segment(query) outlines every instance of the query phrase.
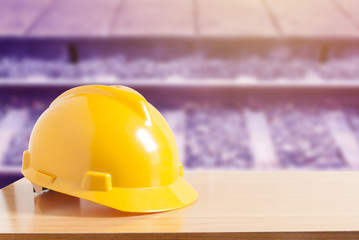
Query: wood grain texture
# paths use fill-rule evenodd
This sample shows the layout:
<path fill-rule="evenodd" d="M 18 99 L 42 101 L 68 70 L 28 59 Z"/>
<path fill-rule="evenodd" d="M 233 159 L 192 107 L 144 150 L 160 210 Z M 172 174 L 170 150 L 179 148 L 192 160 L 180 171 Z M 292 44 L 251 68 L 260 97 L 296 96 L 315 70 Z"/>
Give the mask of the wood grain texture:
<path fill-rule="evenodd" d="M 336 4 L 338 4 L 342 9 L 347 17 L 352 20 L 357 27 L 358 29 L 359 27 L 359 1 L 357 0 L 334 0 Z"/>
<path fill-rule="evenodd" d="M 284 36 L 292 38 L 306 38 L 319 39 L 317 38 L 334 39 L 341 38 L 346 39 L 357 38 L 359 37 L 359 33 L 354 24 L 342 14 L 342 12 L 334 5 L 332 1 L 324 0 L 313 0 L 309 1 L 291 0 L 265 0 L 275 16 L 277 20 L 278 24 L 284 35 Z"/>
<path fill-rule="evenodd" d="M 124 239 L 133 239 L 140 236 L 149 239 L 183 239 L 193 238 L 208 239 L 221 236 L 233 239 L 243 237 L 250 239 L 261 238 L 271 239 L 277 237 L 309 237 L 313 239 L 347 239 L 354 236 L 359 237 L 359 172 L 185 172 L 185 178 L 198 190 L 199 198 L 197 202 L 185 208 L 161 213 L 145 214 L 125 213 L 87 201 L 52 191 L 35 196 L 32 192 L 32 186 L 26 179 L 22 179 L 15 183 L 1 190 L 0 199 L 0 233 L 7 234 L 15 239 L 22 237 L 36 239 L 41 239 L 39 233 L 51 234 L 56 239 L 63 239 L 68 233 L 72 233 L 75 239 L 85 239 L 115 236 Z M 29 235 L 24 233 L 34 233 Z"/>
<path fill-rule="evenodd" d="M 23 36 L 26 32 L 26 31 L 46 9 L 53 0 L 35 0 L 31 1 L 27 0 L 0 0 L 0 36 L 4 36 L 8 37 L 15 36 Z"/>
<path fill-rule="evenodd" d="M 199 35 L 207 37 L 209 36 L 216 37 L 237 37 L 241 38 L 262 37 L 278 37 L 278 34 L 269 17 L 263 5 L 260 0 L 197 0 L 198 6 L 197 5 Z"/>
<path fill-rule="evenodd" d="M 42 16 L 34 27 L 30 30 L 29 35 L 33 36 L 50 37 L 101 37 L 108 36 L 114 16 L 122 0 L 56 0 L 49 10 Z"/>
<path fill-rule="evenodd" d="M 132 37 L 136 36 L 155 37 L 162 36 L 160 37 L 177 36 L 194 36 L 195 33 L 193 20 L 193 5 L 191 0 L 126 0 L 123 5 L 117 16 L 112 32 L 112 36 L 119 36 Z"/>

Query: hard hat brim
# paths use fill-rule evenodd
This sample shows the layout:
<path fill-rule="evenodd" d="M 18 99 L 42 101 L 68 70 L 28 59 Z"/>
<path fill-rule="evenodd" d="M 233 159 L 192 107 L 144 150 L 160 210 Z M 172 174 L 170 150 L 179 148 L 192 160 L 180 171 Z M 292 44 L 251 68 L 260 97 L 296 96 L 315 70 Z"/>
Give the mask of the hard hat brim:
<path fill-rule="evenodd" d="M 91 201 L 119 210 L 127 212 L 136 212 L 143 213 L 158 212 L 176 209 L 186 206 L 196 201 L 198 195 L 194 188 L 181 177 L 179 177 L 173 184 L 159 187 L 141 188 L 120 188 L 112 187 L 110 191 L 87 191 L 74 189 L 72 184 L 60 180 L 62 179 L 57 179 L 50 184 L 39 181 L 33 173 L 33 169 L 28 169 L 22 172 L 26 178 L 32 182 L 46 188 L 59 192 Z"/>
<path fill-rule="evenodd" d="M 83 198 L 119 210 L 129 212 L 160 212 L 180 208 L 190 204 L 196 200 L 198 195 L 191 185 L 189 185 L 181 176 L 173 184 L 165 186 L 148 188 L 113 188 L 108 192 L 98 192 L 94 193 L 86 192 L 80 193 L 77 197 Z"/>

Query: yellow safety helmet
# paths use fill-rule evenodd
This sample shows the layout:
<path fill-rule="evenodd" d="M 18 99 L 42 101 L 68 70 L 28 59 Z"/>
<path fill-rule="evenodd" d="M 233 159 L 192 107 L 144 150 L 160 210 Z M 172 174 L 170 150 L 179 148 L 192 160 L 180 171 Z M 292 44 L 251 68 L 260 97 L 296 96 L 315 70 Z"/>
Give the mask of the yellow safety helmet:
<path fill-rule="evenodd" d="M 183 207 L 195 201 L 198 193 L 183 179 L 183 170 L 182 165 L 179 161 L 178 152 L 174 136 L 168 124 L 162 115 L 136 91 L 130 88 L 122 86 L 109 86 L 91 85 L 77 87 L 67 91 L 54 100 L 47 110 L 42 114 L 36 123 L 31 134 L 28 150 L 24 151 L 23 158 L 22 172 L 25 177 L 36 185 L 108 206 L 119 210 L 131 212 L 159 212 Z"/>

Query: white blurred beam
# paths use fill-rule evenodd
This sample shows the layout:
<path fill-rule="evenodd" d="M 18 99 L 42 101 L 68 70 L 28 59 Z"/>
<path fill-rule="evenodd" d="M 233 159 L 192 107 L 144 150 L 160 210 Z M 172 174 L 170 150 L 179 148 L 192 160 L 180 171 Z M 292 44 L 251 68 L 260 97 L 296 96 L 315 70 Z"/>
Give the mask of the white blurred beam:
<path fill-rule="evenodd" d="M 8 110 L 3 118 L 0 123 L 0 166 L 2 166 L 4 161 L 4 157 L 7 150 L 9 149 L 12 138 L 23 128 L 29 119 L 29 113 L 28 109 L 11 109 L 9 110 Z"/>
<path fill-rule="evenodd" d="M 324 120 L 329 130 L 331 135 L 342 154 L 345 160 L 350 166 L 351 169 L 359 169 L 359 149 L 358 142 L 354 134 L 348 125 L 344 115 L 340 110 L 332 110 L 324 114 Z"/>
<path fill-rule="evenodd" d="M 265 170 L 274 169 L 278 164 L 278 160 L 276 154 L 275 147 L 271 138 L 270 132 L 266 116 L 262 111 L 258 111 L 249 109 L 245 109 L 244 112 L 245 121 L 248 131 L 249 138 L 250 144 L 249 144 L 251 151 L 255 164 L 255 170 Z"/>

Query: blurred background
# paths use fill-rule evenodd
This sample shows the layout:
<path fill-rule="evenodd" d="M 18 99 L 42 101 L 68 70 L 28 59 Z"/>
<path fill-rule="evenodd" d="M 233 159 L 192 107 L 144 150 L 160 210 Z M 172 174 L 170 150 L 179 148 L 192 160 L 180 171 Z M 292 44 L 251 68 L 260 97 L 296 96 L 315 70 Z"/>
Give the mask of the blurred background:
<path fill-rule="evenodd" d="M 0 188 L 23 176 L 20 172 L 23 151 L 27 148 L 29 137 L 33 126 L 39 116 L 59 94 L 68 89 L 82 84 L 122 84 L 136 89 L 164 114 L 175 134 L 182 162 L 187 170 L 359 170 L 359 0 L 103 0 L 0 0 Z"/>

